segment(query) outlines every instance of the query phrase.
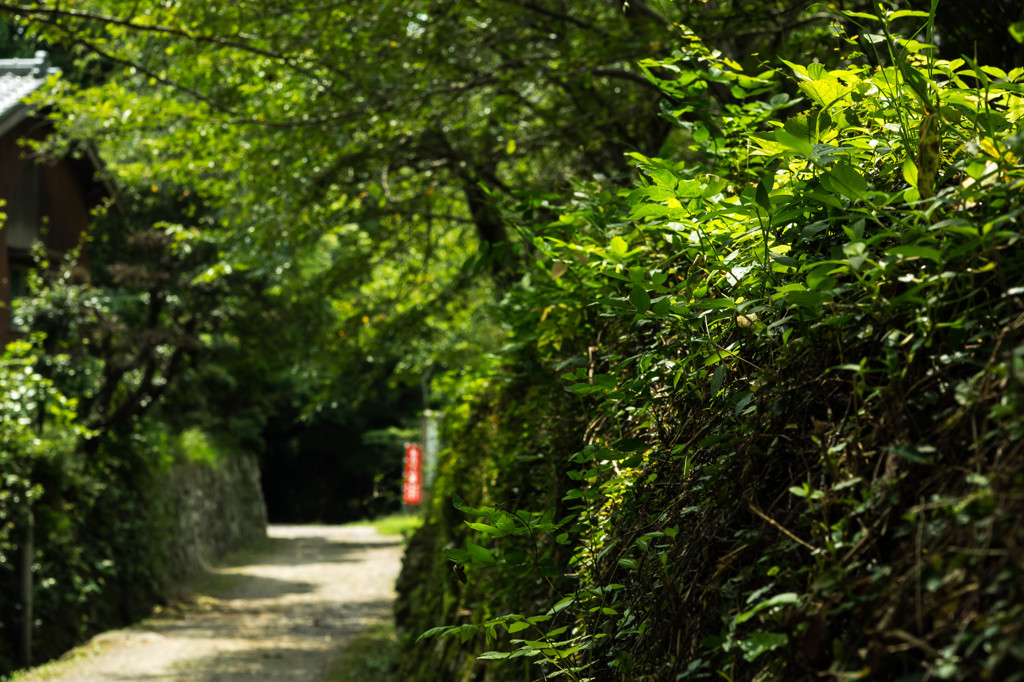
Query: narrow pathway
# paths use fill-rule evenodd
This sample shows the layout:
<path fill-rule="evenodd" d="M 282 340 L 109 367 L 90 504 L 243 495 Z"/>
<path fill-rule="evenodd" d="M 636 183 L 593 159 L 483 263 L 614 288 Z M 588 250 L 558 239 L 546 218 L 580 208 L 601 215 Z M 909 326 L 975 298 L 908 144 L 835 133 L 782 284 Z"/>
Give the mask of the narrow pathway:
<path fill-rule="evenodd" d="M 132 628 L 102 633 L 65 660 L 22 678 L 23 682 L 112 682 L 132 681 L 191 682 L 260 682 L 323 681 L 331 666 L 352 636 L 369 625 L 390 618 L 402 550 L 399 538 L 378 535 L 372 527 L 309 526 L 270 526 L 271 547 L 243 565 L 215 569 L 210 581 L 224 584 L 178 614 L 158 616 Z"/>

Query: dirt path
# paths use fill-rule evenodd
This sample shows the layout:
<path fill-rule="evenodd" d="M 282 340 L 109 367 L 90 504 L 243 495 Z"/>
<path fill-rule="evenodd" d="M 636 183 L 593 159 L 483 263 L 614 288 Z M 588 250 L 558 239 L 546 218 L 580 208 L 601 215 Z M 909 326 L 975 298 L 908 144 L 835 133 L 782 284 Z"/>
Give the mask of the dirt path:
<path fill-rule="evenodd" d="M 371 527 L 270 526 L 271 549 L 249 559 L 247 564 L 214 569 L 212 597 L 203 597 L 177 615 L 160 615 L 136 627 L 100 634 L 65 661 L 22 678 L 24 682 L 106 682 L 139 681 L 182 682 L 261 682 L 322 681 L 349 639 L 370 624 L 390 618 L 401 553 L 400 538 L 380 536 Z"/>

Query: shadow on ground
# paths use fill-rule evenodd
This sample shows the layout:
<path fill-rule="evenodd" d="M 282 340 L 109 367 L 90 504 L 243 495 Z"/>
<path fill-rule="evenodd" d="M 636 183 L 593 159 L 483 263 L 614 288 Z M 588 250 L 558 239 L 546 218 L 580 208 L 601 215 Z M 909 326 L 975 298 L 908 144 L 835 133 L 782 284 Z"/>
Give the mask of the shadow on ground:
<path fill-rule="evenodd" d="M 225 620 L 231 620 L 244 631 L 247 619 L 253 620 L 253 636 L 247 640 L 244 633 L 236 633 L 229 639 L 224 640 L 224 648 L 202 657 L 182 662 L 172 671 L 143 676 L 137 674 L 104 678 L 108 680 L 143 682 L 261 682 L 303 680 L 323 680 L 341 651 L 341 643 L 372 625 L 390 618 L 392 604 L 388 599 L 349 605 L 339 605 L 318 609 L 304 608 L 298 605 L 288 608 L 233 610 L 231 614 L 212 613 L 204 622 L 187 625 L 173 622 L 164 624 L 156 623 L 151 629 L 156 637 L 200 638 L 209 643 L 218 644 L 218 636 L 224 633 Z"/>

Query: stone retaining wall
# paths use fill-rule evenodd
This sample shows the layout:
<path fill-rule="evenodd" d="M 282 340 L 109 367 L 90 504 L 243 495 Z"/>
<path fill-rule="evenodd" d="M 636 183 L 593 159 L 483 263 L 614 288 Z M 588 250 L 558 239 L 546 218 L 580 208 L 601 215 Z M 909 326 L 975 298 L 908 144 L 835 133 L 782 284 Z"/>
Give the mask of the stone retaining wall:
<path fill-rule="evenodd" d="M 226 552 L 258 541 L 266 537 L 267 515 L 260 483 L 260 475 L 257 456 L 248 454 L 234 454 L 216 463 L 174 463 L 167 477 L 166 504 L 170 534 L 167 539 L 168 580 L 173 582 L 197 573 Z"/>

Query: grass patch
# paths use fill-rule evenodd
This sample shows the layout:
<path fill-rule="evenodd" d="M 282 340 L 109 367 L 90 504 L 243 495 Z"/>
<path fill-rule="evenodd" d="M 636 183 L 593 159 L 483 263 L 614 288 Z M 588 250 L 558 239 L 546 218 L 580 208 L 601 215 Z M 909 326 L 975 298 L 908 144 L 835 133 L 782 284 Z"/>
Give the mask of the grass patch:
<path fill-rule="evenodd" d="M 398 682 L 397 674 L 393 669 L 393 665 L 399 653 L 399 642 L 393 623 L 387 621 L 374 624 L 355 636 L 332 666 L 325 682 L 363 682 L 370 680 L 377 682 Z"/>
<path fill-rule="evenodd" d="M 420 527 L 423 523 L 423 518 L 418 514 L 394 514 L 371 520 L 357 522 L 349 525 L 372 525 L 380 535 L 400 535 L 404 536 L 411 533 Z"/>
<path fill-rule="evenodd" d="M 62 675 L 70 668 L 77 664 L 80 659 L 97 655 L 103 651 L 106 643 L 102 642 L 90 641 L 66 652 L 58 658 L 37 666 L 12 672 L 7 675 L 0 675 L 0 682 L 45 682 Z"/>

